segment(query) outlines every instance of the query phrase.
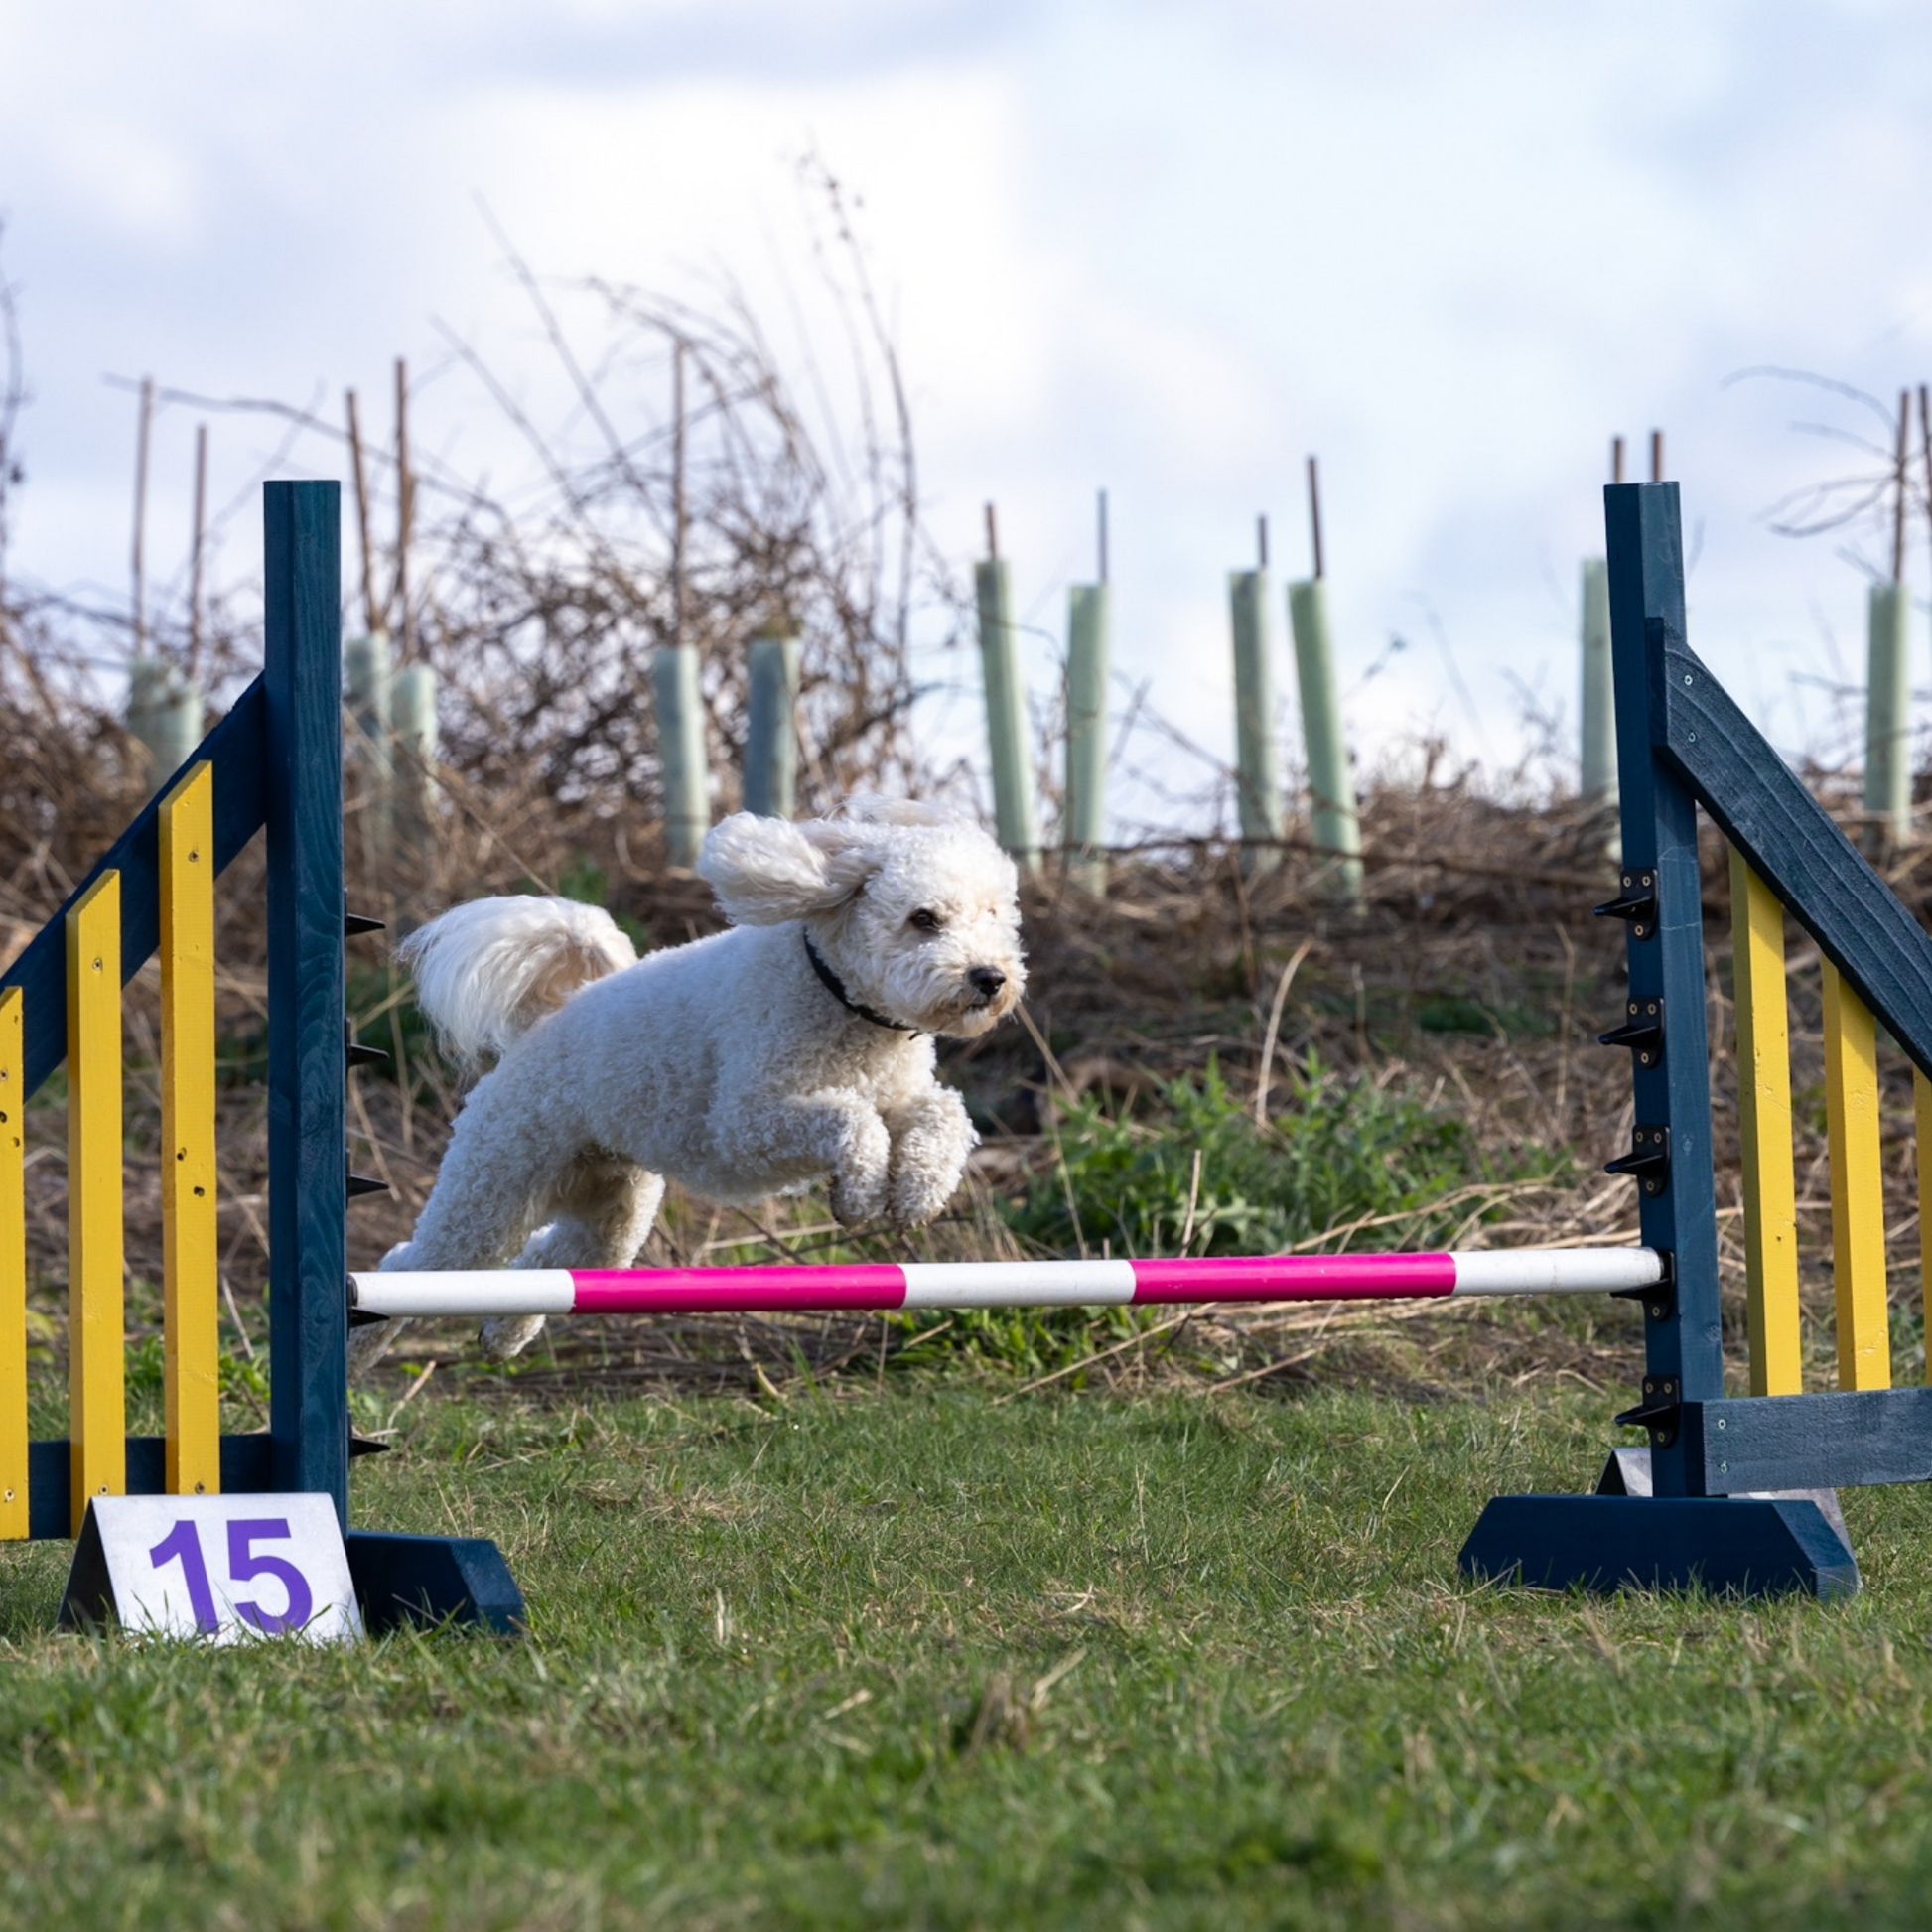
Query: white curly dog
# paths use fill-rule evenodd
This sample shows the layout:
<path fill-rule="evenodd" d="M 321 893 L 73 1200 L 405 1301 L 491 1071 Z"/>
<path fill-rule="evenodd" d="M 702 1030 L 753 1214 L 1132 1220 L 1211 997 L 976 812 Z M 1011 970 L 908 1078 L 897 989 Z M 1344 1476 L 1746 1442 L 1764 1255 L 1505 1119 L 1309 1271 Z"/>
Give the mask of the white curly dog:
<path fill-rule="evenodd" d="M 627 1267 L 652 1227 L 668 1177 L 717 1202 L 747 1202 L 827 1181 L 832 1215 L 848 1226 L 884 1217 L 899 1229 L 930 1222 L 953 1195 L 977 1137 L 958 1093 L 936 1082 L 934 1035 L 978 1036 L 1014 1009 L 1025 982 L 1014 865 L 981 829 L 923 806 L 859 798 L 835 818 L 795 823 L 737 813 L 710 831 L 698 864 L 732 929 L 640 958 L 606 911 L 558 897 L 483 898 L 448 911 L 402 943 L 421 1007 L 455 1059 L 472 1067 L 495 1061 L 469 1094 L 414 1235 L 383 1258 L 384 1270 Z M 527 1346 L 544 1324 L 542 1315 L 487 1320 L 481 1331 L 484 1351 L 502 1359 Z M 381 1354 L 398 1322 L 354 1331 L 357 1367 Z"/>

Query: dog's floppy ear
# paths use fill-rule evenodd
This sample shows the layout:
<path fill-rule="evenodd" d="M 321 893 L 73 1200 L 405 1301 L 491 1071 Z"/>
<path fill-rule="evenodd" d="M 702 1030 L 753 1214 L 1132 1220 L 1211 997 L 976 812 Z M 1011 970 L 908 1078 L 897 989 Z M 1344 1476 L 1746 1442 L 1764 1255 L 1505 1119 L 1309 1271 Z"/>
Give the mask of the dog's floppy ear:
<path fill-rule="evenodd" d="M 831 911 L 851 897 L 876 868 L 875 841 L 860 828 L 810 820 L 803 826 L 742 812 L 725 818 L 707 834 L 696 869 L 712 886 L 720 908 L 734 925 L 775 924 Z"/>

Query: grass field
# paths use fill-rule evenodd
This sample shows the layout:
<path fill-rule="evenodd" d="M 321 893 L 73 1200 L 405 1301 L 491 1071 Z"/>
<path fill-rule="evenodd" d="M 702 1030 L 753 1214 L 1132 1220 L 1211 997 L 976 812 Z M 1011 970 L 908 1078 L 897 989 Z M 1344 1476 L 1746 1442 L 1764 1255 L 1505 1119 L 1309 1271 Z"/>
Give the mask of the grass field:
<path fill-rule="evenodd" d="M 1932 1505 L 1915 1489 L 1847 1498 L 1867 1591 L 1851 1606 L 1563 1598 L 1464 1587 L 1454 1552 L 1484 1497 L 1500 1488 L 1585 1486 L 1606 1439 L 1598 1397 L 1410 1406 L 1362 1395 L 1043 1399 L 952 1378 L 927 1389 L 534 1408 L 506 1390 L 411 1406 L 400 1452 L 355 1472 L 361 1521 L 491 1533 L 503 1544 L 533 1606 L 527 1641 L 410 1634 L 352 1653 L 219 1653 L 50 1635 L 66 1546 L 7 1551 L 0 1593 L 0 1910 L 9 1924 L 278 1926 L 1677 1924 L 1922 1924 L 1932 1867 Z"/>

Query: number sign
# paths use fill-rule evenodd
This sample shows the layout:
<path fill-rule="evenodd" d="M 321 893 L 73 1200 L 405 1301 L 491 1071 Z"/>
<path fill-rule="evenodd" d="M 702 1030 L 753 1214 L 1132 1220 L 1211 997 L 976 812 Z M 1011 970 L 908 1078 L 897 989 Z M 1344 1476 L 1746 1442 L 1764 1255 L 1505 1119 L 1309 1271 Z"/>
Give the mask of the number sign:
<path fill-rule="evenodd" d="M 299 1636 L 317 1642 L 357 1641 L 364 1635 L 341 1532 L 330 1498 L 323 1494 L 98 1497 L 93 1500 L 76 1549 L 62 1614 L 63 1623 L 102 1622 L 110 1615 L 127 1630 L 228 1643 L 253 1637 Z"/>

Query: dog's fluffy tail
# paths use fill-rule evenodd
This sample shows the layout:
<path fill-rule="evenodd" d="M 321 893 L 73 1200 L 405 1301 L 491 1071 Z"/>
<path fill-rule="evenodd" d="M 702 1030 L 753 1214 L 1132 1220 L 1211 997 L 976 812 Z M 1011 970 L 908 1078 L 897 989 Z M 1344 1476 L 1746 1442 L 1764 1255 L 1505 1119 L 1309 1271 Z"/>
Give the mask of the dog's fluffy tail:
<path fill-rule="evenodd" d="M 453 908 L 411 934 L 397 950 L 416 981 L 419 1005 L 450 1056 L 471 1068 L 500 1056 L 516 1038 L 584 986 L 635 962 L 635 949 L 604 909 L 557 897 L 508 897 L 482 899 Z"/>

